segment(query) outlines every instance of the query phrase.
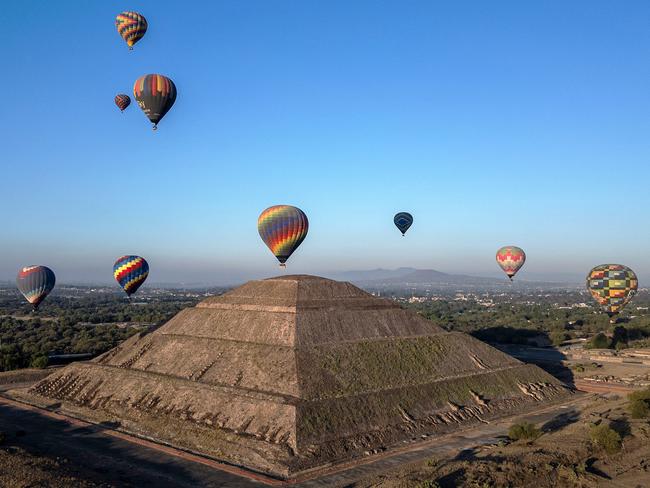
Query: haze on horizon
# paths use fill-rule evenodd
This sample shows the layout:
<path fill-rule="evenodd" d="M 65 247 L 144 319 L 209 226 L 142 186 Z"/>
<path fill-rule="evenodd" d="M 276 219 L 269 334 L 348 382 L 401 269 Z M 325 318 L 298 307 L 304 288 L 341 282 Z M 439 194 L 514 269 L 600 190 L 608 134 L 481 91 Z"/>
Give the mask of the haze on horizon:
<path fill-rule="evenodd" d="M 578 280 L 597 264 L 613 262 L 631 266 L 643 284 L 650 281 L 649 171 L 650 151 L 650 30 L 650 3 L 639 0 L 620 5 L 602 0 L 533 4 L 511 1 L 488 4 L 476 1 L 440 5 L 424 1 L 407 2 L 196 2 L 189 12 L 171 1 L 55 2 L 7 0 L 0 14 L 4 32 L 1 129 L 3 135 L 0 280 L 14 280 L 19 266 L 44 263 L 56 271 L 58 282 L 111 282 L 113 261 L 122 254 L 140 254 L 151 263 L 150 282 L 232 284 L 249 278 L 280 275 L 276 261 L 257 235 L 256 216 L 269 205 L 284 203 L 299 206 L 310 218 L 310 234 L 288 262 L 287 273 L 321 274 L 360 269 L 413 267 L 453 273 L 504 278 L 493 259 L 497 247 L 513 244 L 524 248 L 528 257 L 519 279 Z M 179 97 L 155 134 L 135 102 L 122 115 L 112 102 L 116 93 L 132 93 L 133 80 L 146 73 L 162 73 L 175 81 Z M 126 8 L 142 12 L 150 24 L 146 35 L 130 53 L 113 26 L 115 14 Z M 403 239 L 391 220 L 397 211 L 411 211 L 416 221 Z M 191 29 L 178 18 L 191 14 Z"/>

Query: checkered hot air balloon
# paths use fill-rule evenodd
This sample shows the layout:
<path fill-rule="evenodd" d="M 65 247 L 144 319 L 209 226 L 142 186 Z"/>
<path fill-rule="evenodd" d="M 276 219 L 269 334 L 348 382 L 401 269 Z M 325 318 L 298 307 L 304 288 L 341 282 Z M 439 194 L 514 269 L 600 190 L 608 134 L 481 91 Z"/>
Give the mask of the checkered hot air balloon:
<path fill-rule="evenodd" d="M 413 222 L 413 218 L 411 214 L 407 212 L 398 212 L 394 217 L 394 222 L 395 226 L 399 229 L 403 237 L 408 229 L 409 229 Z"/>
<path fill-rule="evenodd" d="M 614 317 L 633 297 L 636 293 L 638 286 L 638 280 L 636 275 L 631 269 L 626 266 L 618 264 L 603 264 L 595 267 L 590 271 L 586 279 L 586 285 L 591 294 L 601 307 L 609 316 L 611 323 L 615 321 Z"/>
<path fill-rule="evenodd" d="M 122 112 L 130 105 L 131 101 L 130 97 L 128 95 L 124 94 L 118 94 L 117 96 L 116 94 L 114 101 L 117 106 L 121 111 Z"/>
<path fill-rule="evenodd" d="M 23 267 L 18 273 L 16 281 L 17 287 L 27 300 L 36 310 L 41 302 L 42 302 L 55 286 L 55 274 L 51 269 L 45 266 L 35 265 Z"/>
<path fill-rule="evenodd" d="M 127 44 L 129 46 L 129 50 L 133 50 L 133 45 L 143 37 L 147 30 L 148 25 L 145 17 L 136 12 L 126 11 L 117 15 L 115 23 L 118 32 Z"/>
<path fill-rule="evenodd" d="M 521 248 L 514 246 L 506 246 L 499 249 L 496 254 L 496 260 L 498 264 L 512 281 L 514 276 L 524 264 L 526 259 L 526 256 L 524 252 Z"/>
<path fill-rule="evenodd" d="M 153 124 L 153 130 L 157 130 L 157 125 L 160 121 L 171 108 L 175 102 L 177 94 L 176 87 L 172 80 L 165 76 L 157 74 L 149 74 L 143 76 L 136 80 L 133 89 L 134 96 L 138 104 L 145 114 Z"/>
<path fill-rule="evenodd" d="M 132 255 L 126 255 L 117 259 L 113 267 L 113 271 L 115 279 L 124 290 L 129 297 L 137 291 L 139 287 L 143 284 L 147 277 L 149 272 L 149 267 L 147 262 L 143 257 Z"/>
<path fill-rule="evenodd" d="M 278 260 L 283 268 L 287 260 L 302 242 L 305 238 L 307 234 L 309 225 L 307 217 L 303 211 L 296 207 L 288 205 L 277 205 L 268 208 L 261 213 L 258 219 L 258 231 L 261 238 Z"/>

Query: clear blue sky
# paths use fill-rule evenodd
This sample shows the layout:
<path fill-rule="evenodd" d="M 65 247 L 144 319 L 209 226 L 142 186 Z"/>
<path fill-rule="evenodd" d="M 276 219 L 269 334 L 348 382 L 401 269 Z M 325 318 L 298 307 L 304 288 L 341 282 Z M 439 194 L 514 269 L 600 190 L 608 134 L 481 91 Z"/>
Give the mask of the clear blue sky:
<path fill-rule="evenodd" d="M 277 263 L 255 230 L 258 213 L 270 205 L 284 203 L 300 206 L 310 218 L 310 234 L 288 263 L 290 272 L 322 273 L 326 271 L 410 266 L 481 275 L 499 274 L 493 256 L 499 246 L 511 243 L 525 248 L 529 259 L 520 277 L 584 276 L 592 265 L 614 261 L 631 266 L 646 284 L 650 275 L 650 1 L 454 1 L 225 1 L 203 2 L 141 1 L 115 2 L 6 0 L 0 12 L 3 35 L 0 126 L 2 137 L 0 279 L 13 279 L 21 264 L 48 264 L 62 281 L 111 279 L 112 260 L 125 253 L 145 256 L 152 266 L 151 281 L 232 282 L 249 276 L 277 274 Z M 155 133 L 135 102 L 123 115 L 112 103 L 115 93 L 132 93 L 133 80 L 150 72 L 172 77 L 178 89 L 178 99 Z M 146 35 L 130 53 L 114 27 L 114 16 L 124 9 L 140 11 L 150 22 Z M 394 212 L 411 211 L 416 221 L 404 239 L 391 223 Z"/>

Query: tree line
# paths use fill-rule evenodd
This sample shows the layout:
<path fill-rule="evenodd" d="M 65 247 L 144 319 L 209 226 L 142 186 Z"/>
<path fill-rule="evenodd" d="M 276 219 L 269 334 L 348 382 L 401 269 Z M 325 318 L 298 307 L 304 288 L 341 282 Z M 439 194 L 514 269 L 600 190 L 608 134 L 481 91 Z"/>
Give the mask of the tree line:
<path fill-rule="evenodd" d="M 0 372 L 29 367 L 41 368 L 48 366 L 48 357 L 53 355 L 86 353 L 98 355 L 116 346 L 124 340 L 141 330 L 152 330 L 164 323 L 183 308 L 194 305 L 199 301 L 198 297 L 180 297 L 171 292 L 167 295 L 144 299 L 140 302 L 132 303 L 113 293 L 91 294 L 79 297 L 61 296 L 48 297 L 48 301 L 37 312 L 33 312 L 21 302 L 20 297 L 3 295 L 0 299 Z"/>

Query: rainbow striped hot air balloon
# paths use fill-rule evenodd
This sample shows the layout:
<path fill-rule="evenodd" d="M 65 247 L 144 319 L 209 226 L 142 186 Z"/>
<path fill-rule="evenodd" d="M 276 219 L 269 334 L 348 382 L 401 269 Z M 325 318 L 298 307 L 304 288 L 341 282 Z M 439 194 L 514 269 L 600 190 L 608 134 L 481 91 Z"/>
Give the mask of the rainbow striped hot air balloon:
<path fill-rule="evenodd" d="M 307 217 L 303 211 L 296 207 L 288 205 L 277 205 L 268 208 L 261 213 L 258 219 L 258 231 L 262 239 L 284 268 L 286 261 L 302 242 L 305 238 L 307 234 L 309 225 Z"/>
<path fill-rule="evenodd" d="M 116 280 L 129 297 L 137 291 L 139 287 L 143 284 L 147 277 L 149 272 L 149 267 L 147 261 L 141 257 L 133 255 L 128 255 L 118 258 L 113 267 L 113 273 Z"/>
<path fill-rule="evenodd" d="M 23 267 L 18 273 L 16 283 L 19 290 L 24 296 L 30 304 L 32 304 L 35 310 L 51 291 L 54 287 L 56 281 L 54 272 L 49 268 L 45 266 L 39 266 L 34 265 Z"/>
<path fill-rule="evenodd" d="M 498 264 L 512 281 L 514 276 L 524 264 L 526 259 L 526 256 L 524 252 L 521 248 L 514 246 L 506 246 L 499 249 L 496 254 L 496 260 Z"/>
<path fill-rule="evenodd" d="M 636 293 L 638 286 L 638 280 L 636 274 L 629 267 L 618 264 L 604 264 L 592 268 L 586 280 L 587 288 L 593 297 L 610 317 L 610 322 L 615 323 L 614 317 L 631 300 Z"/>
<path fill-rule="evenodd" d="M 129 50 L 133 50 L 133 45 L 143 37 L 147 30 L 148 25 L 144 16 L 136 12 L 125 11 L 117 15 L 115 23 L 118 32 L 127 44 L 129 46 Z"/>
<path fill-rule="evenodd" d="M 134 84 L 133 90 L 136 101 L 145 114 L 153 124 L 153 130 L 156 130 L 159 122 L 171 108 L 175 102 L 177 94 L 176 87 L 172 80 L 165 76 L 157 74 L 149 74 L 138 78 Z"/>

